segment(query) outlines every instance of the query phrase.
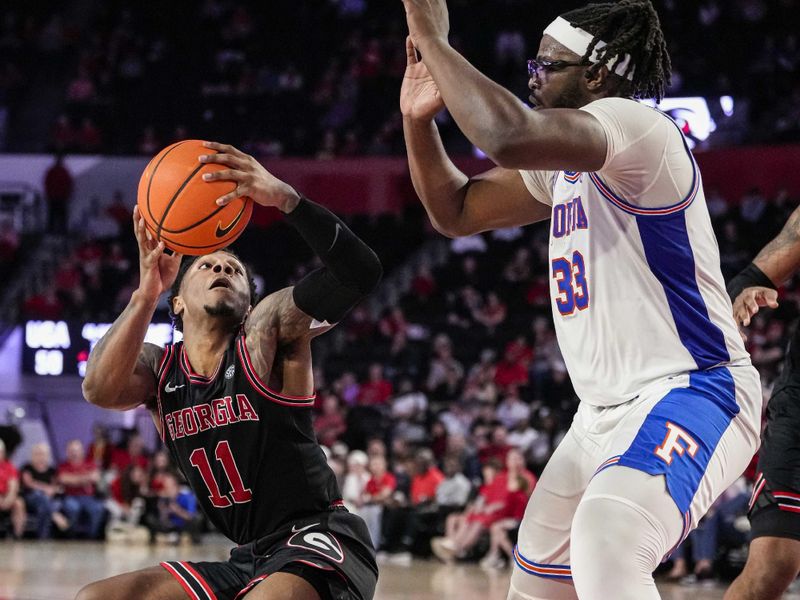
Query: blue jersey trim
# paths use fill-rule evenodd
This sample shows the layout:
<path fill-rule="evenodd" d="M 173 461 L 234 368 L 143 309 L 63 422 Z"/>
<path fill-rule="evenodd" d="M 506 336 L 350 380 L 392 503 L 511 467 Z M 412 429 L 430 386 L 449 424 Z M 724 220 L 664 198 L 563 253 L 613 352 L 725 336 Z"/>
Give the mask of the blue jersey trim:
<path fill-rule="evenodd" d="M 705 371 L 691 372 L 689 387 L 672 389 L 656 404 L 646 418 L 630 446 L 623 454 L 617 464 L 637 469 L 653 475 L 665 475 L 668 490 L 681 513 L 689 511 L 693 499 L 719 441 L 739 411 L 735 396 L 736 392 L 734 379 L 728 368 L 722 367 Z M 670 431 L 670 425 L 677 426 L 697 444 L 697 451 L 670 452 L 671 462 L 667 463 L 656 451 L 664 442 Z M 682 439 L 681 444 L 685 449 L 686 441 Z"/>
<path fill-rule="evenodd" d="M 710 319 L 707 308 L 698 286 L 694 259 L 684 213 L 676 213 L 656 219 L 640 217 L 636 219 L 647 262 L 653 274 L 663 287 L 680 340 L 695 361 L 699 369 L 706 369 L 729 361 L 730 357 L 722 330 Z"/>
<path fill-rule="evenodd" d="M 676 127 L 680 136 L 692 167 L 692 180 L 688 194 L 680 201 L 670 206 L 654 208 L 648 208 L 634 205 L 613 192 L 596 172 L 589 173 L 590 179 L 603 196 L 614 205 L 627 213 L 639 216 L 657 216 L 671 214 L 682 211 L 692 204 L 700 188 L 701 179 L 698 168 L 684 135 L 676 123 L 667 115 L 660 111 L 657 111 Z"/>

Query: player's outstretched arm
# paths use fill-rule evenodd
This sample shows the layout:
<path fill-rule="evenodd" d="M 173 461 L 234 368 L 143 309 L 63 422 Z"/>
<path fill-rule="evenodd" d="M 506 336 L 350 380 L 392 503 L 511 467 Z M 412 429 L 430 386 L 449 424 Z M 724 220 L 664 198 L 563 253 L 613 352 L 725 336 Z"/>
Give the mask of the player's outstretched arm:
<path fill-rule="evenodd" d="M 607 148 L 605 132 L 597 119 L 585 111 L 566 109 L 551 109 L 534 111 L 522 104 L 516 96 L 481 73 L 453 48 L 448 44 L 449 22 L 445 0 L 403 0 L 410 34 L 415 48 L 421 52 L 423 61 L 435 82 L 442 99 L 456 123 L 469 140 L 483 151 L 499 166 L 513 169 L 595 171 L 600 169 L 605 161 Z"/>
<path fill-rule="evenodd" d="M 171 286 L 177 274 L 181 258 L 179 254 L 165 255 L 163 242 L 156 243 L 147 232 L 143 221 L 135 208 L 133 216 L 134 228 L 139 250 L 140 274 L 140 286 L 133 294 L 127 307 L 93 349 L 88 360 L 85 379 L 82 386 L 84 397 L 91 403 L 104 408 L 124 410 L 149 402 L 156 394 L 156 374 L 163 349 L 152 344 L 144 343 L 145 335 L 161 294 Z"/>
<path fill-rule="evenodd" d="M 407 65 L 401 91 L 400 101 L 410 172 L 414 187 L 437 231 L 449 237 L 460 237 L 491 229 L 528 224 L 550 217 L 550 207 L 534 200 L 523 183 L 518 171 L 499 167 L 476 177 L 469 178 L 455 166 L 446 153 L 433 118 L 444 106 L 440 93 L 425 65 L 421 62 L 409 36 L 406 41 Z"/>
<path fill-rule="evenodd" d="M 779 234 L 761 250 L 753 262 L 729 282 L 728 291 L 733 301 L 734 317 L 738 323 L 747 326 L 754 315 L 764 306 L 774 308 L 778 306 L 776 288 L 800 270 L 800 206 L 793 212 Z"/>

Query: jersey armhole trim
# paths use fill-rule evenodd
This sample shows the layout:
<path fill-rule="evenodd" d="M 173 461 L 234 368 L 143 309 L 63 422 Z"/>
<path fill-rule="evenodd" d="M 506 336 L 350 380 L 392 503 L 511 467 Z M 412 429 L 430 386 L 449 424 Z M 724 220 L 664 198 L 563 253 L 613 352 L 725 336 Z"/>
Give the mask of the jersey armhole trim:
<path fill-rule="evenodd" d="M 269 400 L 285 406 L 300 407 L 313 407 L 316 397 L 316 393 L 309 396 L 294 396 L 278 393 L 267 386 L 258 376 L 252 364 L 248 350 L 246 346 L 246 335 L 241 335 L 237 344 L 237 351 L 247 379 L 254 389 Z"/>
<path fill-rule="evenodd" d="M 593 172 L 588 173 L 592 182 L 604 198 L 623 211 L 638 216 L 663 216 L 679 212 L 689 207 L 694 200 L 700 188 L 700 178 L 697 164 L 689 148 L 683 133 L 675 122 L 667 115 L 660 113 L 677 129 L 692 167 L 692 180 L 689 192 L 682 200 L 675 204 L 666 207 L 650 208 L 637 206 L 625 200 L 613 192 L 597 173 Z"/>
<path fill-rule="evenodd" d="M 158 373 L 157 392 L 156 396 L 157 402 L 157 408 L 159 415 L 159 420 L 161 424 L 161 434 L 162 442 L 165 443 L 166 437 L 166 425 L 162 408 L 161 395 L 164 384 L 164 380 L 173 360 L 175 351 L 174 346 L 170 344 L 166 346 Z"/>

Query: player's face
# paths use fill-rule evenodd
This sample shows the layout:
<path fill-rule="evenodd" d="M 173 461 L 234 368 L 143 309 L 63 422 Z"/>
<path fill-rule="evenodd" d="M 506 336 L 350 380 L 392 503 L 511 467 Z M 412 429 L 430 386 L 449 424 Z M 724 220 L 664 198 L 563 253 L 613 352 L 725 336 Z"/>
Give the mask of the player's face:
<path fill-rule="evenodd" d="M 536 59 L 542 66 L 534 71 L 530 77 L 528 85 L 532 92 L 529 99 L 535 108 L 579 108 L 588 102 L 585 86 L 585 78 L 586 66 L 564 66 L 563 63 L 570 63 L 579 62 L 581 57 L 569 50 L 550 36 L 544 35 L 541 41 Z"/>
<path fill-rule="evenodd" d="M 226 252 L 216 252 L 196 259 L 182 281 L 179 298 L 183 309 L 181 313 L 184 324 L 194 315 L 202 315 L 216 317 L 237 324 L 242 322 L 249 308 L 250 296 L 249 283 L 245 268 L 237 258 Z"/>

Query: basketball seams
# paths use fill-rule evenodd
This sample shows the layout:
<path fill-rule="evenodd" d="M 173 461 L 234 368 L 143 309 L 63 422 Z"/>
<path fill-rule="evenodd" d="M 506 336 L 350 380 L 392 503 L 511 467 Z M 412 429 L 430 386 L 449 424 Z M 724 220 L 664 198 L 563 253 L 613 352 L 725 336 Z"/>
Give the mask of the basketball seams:
<path fill-rule="evenodd" d="M 150 217 L 154 223 L 157 222 L 157 218 L 153 214 L 150 203 L 150 193 L 153 179 L 158 168 L 167 156 L 174 150 L 183 144 L 187 143 L 190 140 L 185 140 L 175 144 L 166 151 L 153 168 L 148 181 L 146 197 L 146 206 Z"/>
<path fill-rule="evenodd" d="M 201 170 L 205 164 L 201 163 L 193 170 L 176 191 L 168 203 L 164 211 L 158 224 L 157 233 L 158 238 L 160 239 L 164 221 L 165 221 L 170 210 L 183 190 L 200 170 Z M 213 153 L 217 155 L 217 152 Z"/>

